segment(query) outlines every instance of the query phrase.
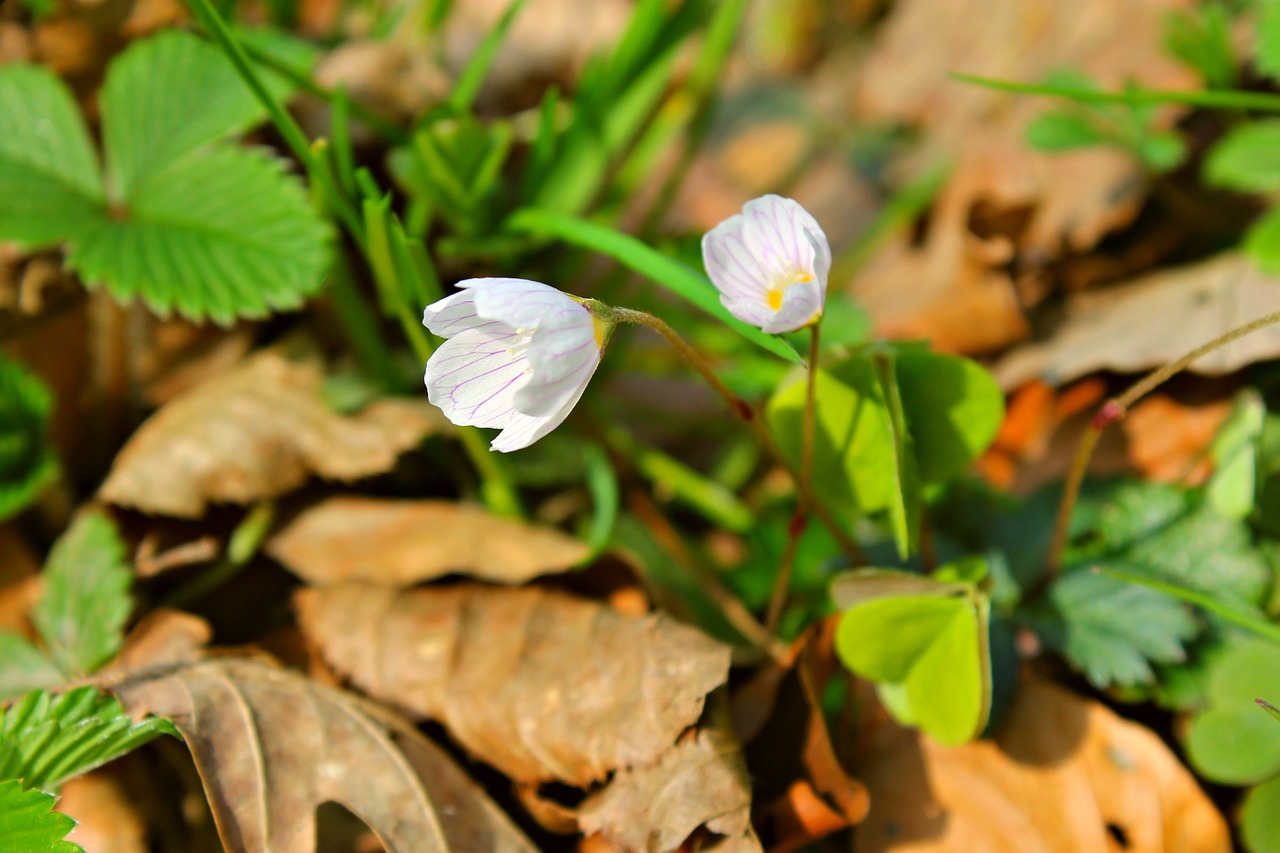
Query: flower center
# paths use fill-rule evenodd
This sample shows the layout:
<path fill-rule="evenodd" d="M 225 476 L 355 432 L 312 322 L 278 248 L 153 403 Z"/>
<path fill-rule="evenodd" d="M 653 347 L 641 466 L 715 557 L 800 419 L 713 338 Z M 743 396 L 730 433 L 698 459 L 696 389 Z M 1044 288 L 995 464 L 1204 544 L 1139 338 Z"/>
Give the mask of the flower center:
<path fill-rule="evenodd" d="M 766 295 L 766 301 L 770 308 L 775 312 L 779 310 L 782 304 L 784 294 L 787 288 L 796 283 L 813 281 L 813 277 L 807 273 L 797 271 L 790 280 L 784 281 L 781 283 L 775 283 L 769 290 Z"/>

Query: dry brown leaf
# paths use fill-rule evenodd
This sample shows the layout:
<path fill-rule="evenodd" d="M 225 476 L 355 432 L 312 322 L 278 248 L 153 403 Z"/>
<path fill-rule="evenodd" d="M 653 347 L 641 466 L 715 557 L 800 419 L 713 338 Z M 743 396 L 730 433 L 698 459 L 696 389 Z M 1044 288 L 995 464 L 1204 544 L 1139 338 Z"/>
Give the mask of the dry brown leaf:
<path fill-rule="evenodd" d="M 90 853 L 147 853 L 151 850 L 145 818 L 135 791 L 128 790 L 121 780 L 107 770 L 99 770 L 66 782 L 62 787 L 56 809 L 74 818 L 79 823 L 67 838 Z"/>
<path fill-rule="evenodd" d="M 293 572 L 314 585 L 329 585 L 353 580 L 388 586 L 405 586 L 457 572 L 496 583 L 518 584 L 544 574 L 566 570 L 589 557 L 590 547 L 558 531 L 492 515 L 477 507 L 439 500 L 396 501 L 357 497 L 334 497 L 306 510 L 267 543 L 267 552 Z"/>
<path fill-rule="evenodd" d="M 316 808 L 326 802 L 336 802 L 364 820 L 392 853 L 433 853 L 437 851 L 531 853 L 536 850 L 509 820 L 445 754 L 410 727 L 368 703 L 262 660 L 226 658 L 204 661 L 118 685 L 114 690 L 131 714 L 155 713 L 173 720 L 192 752 L 226 848 L 251 853 L 312 853 L 316 848 Z"/>
<path fill-rule="evenodd" d="M 607 786 L 584 801 L 579 811 L 580 824 L 585 833 L 599 833 L 621 850 L 637 853 L 664 853 L 678 848 L 701 827 L 721 838 L 706 839 L 693 849 L 723 853 L 748 853 L 763 850 L 750 822 L 751 784 L 739 745 L 726 719 L 718 724 L 690 731 L 655 763 L 618 772 Z"/>
<path fill-rule="evenodd" d="M 249 359 L 239 367 L 172 400 L 141 426 L 120 452 L 99 495 L 104 501 L 154 514 L 197 518 L 211 502 L 244 503 L 280 495 L 297 487 L 312 473 L 328 479 L 351 480 L 387 471 L 400 455 L 442 424 L 441 416 L 424 401 L 377 401 L 351 417 L 330 410 L 319 395 L 324 376 L 317 364 L 292 361 L 276 351 L 265 351 Z"/>
<path fill-rule="evenodd" d="M 1022 139 L 1028 121 L 1048 107 L 1044 99 L 1018 98 L 947 78 L 951 71 L 1036 83 L 1052 71 L 1067 68 L 1086 72 L 1106 88 L 1133 82 L 1162 90 L 1191 86 L 1195 77 L 1163 52 L 1162 23 L 1167 11 L 1188 6 L 1190 0 L 1085 0 L 1073 3 L 1029 3 L 1022 0 L 902 0 L 895 4 L 857 81 L 855 112 L 863 121 L 894 121 L 921 126 L 925 138 L 908 165 L 912 171 L 946 162 L 954 165 L 950 178 L 936 201 L 925 238 L 919 246 L 900 241 L 887 248 L 859 280 L 855 291 L 871 311 L 883 334 L 931 337 L 940 348 L 968 351 L 991 349 L 1026 335 L 1005 263 L 1016 255 L 1036 265 L 1059 254 L 1063 247 L 1076 252 L 1094 245 L 1101 236 L 1133 220 L 1145 196 L 1141 167 L 1129 155 L 1107 148 L 1051 155 L 1034 152 Z"/>
<path fill-rule="evenodd" d="M 928 738 L 885 722 L 874 732 L 862 776 L 871 792 L 872 807 L 867 821 L 855 830 L 856 852 L 937 853 L 956 851 L 1007 853 L 1095 852 L 1123 849 L 1135 853 L 1225 853 L 1231 848 L 1226 823 L 1187 771 L 1153 732 L 1120 718 L 1104 706 L 1049 684 L 1035 682 L 1022 686 L 996 741 L 980 741 L 956 748 L 939 747 Z M 1114 839 L 1125 838 L 1123 848 Z"/>
<path fill-rule="evenodd" d="M 1280 277 L 1264 275 L 1247 256 L 1230 252 L 1204 262 L 1158 271 L 1121 286 L 1081 293 L 1068 300 L 1064 321 L 1047 342 L 1022 346 L 1003 359 L 994 370 L 1003 387 L 1010 389 L 1034 378 L 1058 386 L 1082 375 L 1105 369 L 1125 373 L 1139 372 L 1162 365 L 1223 333 L 1276 310 L 1280 300 Z M 1188 370 L 1202 375 L 1223 375 L 1253 363 L 1280 355 L 1280 326 L 1270 326 L 1246 336 L 1194 362 Z"/>
<path fill-rule="evenodd" d="M 726 680 L 731 650 L 662 614 L 628 618 L 598 603 L 539 588 L 503 588 L 474 584 L 402 591 L 353 584 L 300 591 L 297 601 L 302 627 L 329 664 L 368 694 L 445 724 L 459 744 L 519 782 L 554 780 L 584 786 L 601 779 L 615 768 L 654 762 L 700 716 L 706 695 Z"/>

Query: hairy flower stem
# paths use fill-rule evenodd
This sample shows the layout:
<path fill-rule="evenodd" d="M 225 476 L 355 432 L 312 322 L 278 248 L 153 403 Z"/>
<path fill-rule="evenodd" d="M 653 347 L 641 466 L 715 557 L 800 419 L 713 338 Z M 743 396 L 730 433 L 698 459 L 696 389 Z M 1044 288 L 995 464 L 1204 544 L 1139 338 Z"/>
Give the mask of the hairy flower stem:
<path fill-rule="evenodd" d="M 1280 322 L 1280 312 L 1274 312 L 1227 332 L 1196 348 L 1166 365 L 1151 372 L 1121 395 L 1105 402 L 1095 415 L 1088 429 L 1081 439 L 1068 474 L 1063 495 L 1058 509 L 1044 573 L 1028 594 L 1027 599 L 1032 600 L 1045 592 L 1061 570 L 1064 551 L 1067 543 L 1070 521 L 1090 459 L 1104 429 L 1112 423 L 1125 417 L 1129 409 L 1146 395 L 1203 356 L 1227 345 L 1255 331 Z"/>
<path fill-rule="evenodd" d="M 810 349 L 807 369 L 806 394 L 802 428 L 802 458 L 797 487 L 797 503 L 788 530 L 788 536 L 766 613 L 765 626 L 770 637 L 776 635 L 789 590 L 798 543 L 808 523 L 808 505 L 811 493 L 816 378 L 819 360 L 820 325 L 816 324 L 811 327 Z"/>
<path fill-rule="evenodd" d="M 714 372 L 704 357 L 686 342 L 663 320 L 646 312 L 611 306 L 589 299 L 582 302 L 601 321 L 610 324 L 624 323 L 644 326 L 657 332 L 692 366 L 713 389 L 725 399 L 733 413 L 749 427 L 761 445 L 791 476 L 801 494 L 800 498 L 828 529 L 845 554 L 856 564 L 864 564 L 866 559 L 858 545 L 840 525 L 827 507 L 814 499 L 810 489 L 792 464 L 781 451 L 765 423 L 758 417 L 750 404 L 727 387 Z"/>

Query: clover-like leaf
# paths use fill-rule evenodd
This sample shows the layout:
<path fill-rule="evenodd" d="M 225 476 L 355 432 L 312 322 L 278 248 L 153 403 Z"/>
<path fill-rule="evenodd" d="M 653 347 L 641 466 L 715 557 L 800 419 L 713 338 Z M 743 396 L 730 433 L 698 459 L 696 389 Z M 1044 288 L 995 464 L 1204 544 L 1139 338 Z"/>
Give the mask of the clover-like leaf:
<path fill-rule="evenodd" d="M 1280 739 L 1273 719 L 1259 709 L 1256 699 L 1280 692 L 1280 644 L 1257 637 L 1233 637 L 1223 654 L 1213 660 L 1208 678 L 1208 707 L 1192 719 L 1185 738 L 1186 754 L 1193 765 L 1206 779 L 1229 784 L 1245 784 L 1263 781 L 1280 773 Z"/>

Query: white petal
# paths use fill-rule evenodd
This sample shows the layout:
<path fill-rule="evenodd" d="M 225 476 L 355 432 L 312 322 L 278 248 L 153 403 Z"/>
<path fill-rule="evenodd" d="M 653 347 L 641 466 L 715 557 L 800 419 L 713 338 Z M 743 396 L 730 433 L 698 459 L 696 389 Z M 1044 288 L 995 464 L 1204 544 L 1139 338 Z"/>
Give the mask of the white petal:
<path fill-rule="evenodd" d="M 510 350 L 520 341 L 514 330 L 495 322 L 491 327 L 469 329 L 446 341 L 428 360 L 425 379 L 430 402 L 438 407 L 454 424 L 499 428 L 508 427 L 516 413 L 513 402 L 515 394 L 529 378 L 529 363 L 526 357 L 512 357 Z"/>
<path fill-rule="evenodd" d="M 584 381 L 575 388 L 575 394 L 565 400 L 559 409 L 546 416 L 534 417 L 517 413 L 510 424 L 491 444 L 491 449 L 503 452 L 509 452 L 527 447 L 552 431 L 564 421 L 580 399 L 588 383 Z"/>
<path fill-rule="evenodd" d="M 784 294 L 782 303 L 778 311 L 766 322 L 761 325 L 762 331 L 772 334 L 794 331 L 808 325 L 822 310 L 824 303 L 824 294 L 819 282 L 815 281 L 799 282 L 788 287 Z"/>
<path fill-rule="evenodd" d="M 473 292 L 460 291 L 427 306 L 424 312 L 423 323 L 432 333 L 440 337 L 449 338 L 467 329 L 487 323 L 476 315 Z"/>
<path fill-rule="evenodd" d="M 763 269 L 773 273 L 773 279 L 786 278 L 798 270 L 815 278 L 818 266 L 830 269 L 830 251 L 825 235 L 816 220 L 795 200 L 775 195 L 766 195 L 748 202 L 744 207 L 745 224 L 743 228 L 744 240 Z"/>
<path fill-rule="evenodd" d="M 733 299 L 726 295 L 721 295 L 721 302 L 734 317 L 748 324 L 760 327 L 772 319 L 775 313 L 766 303 L 763 299 L 752 298 L 740 299 Z"/>
<path fill-rule="evenodd" d="M 769 278 L 763 274 L 757 259 L 744 242 L 743 233 L 746 219 L 740 214 L 735 214 L 719 224 L 704 236 L 702 242 L 704 266 L 712 281 L 725 298 L 736 300 L 753 300 L 764 304 L 770 284 Z"/>
<path fill-rule="evenodd" d="M 514 403 L 519 412 L 531 415 L 546 415 L 558 410 L 569 397 L 577 398 L 594 373 L 601 356 L 594 320 L 586 309 L 574 302 L 574 307 L 582 311 L 555 316 L 535 331 L 528 352 L 532 372 L 531 381 L 517 392 Z"/>
<path fill-rule="evenodd" d="M 562 292 L 548 285 L 531 280 L 508 278 L 491 278 L 465 281 L 458 286 L 468 286 L 474 294 L 477 314 L 483 318 L 500 321 L 514 328 L 536 329 L 543 325 L 547 317 L 567 308 L 576 309 L 584 314 L 588 313 L 583 306 Z"/>

